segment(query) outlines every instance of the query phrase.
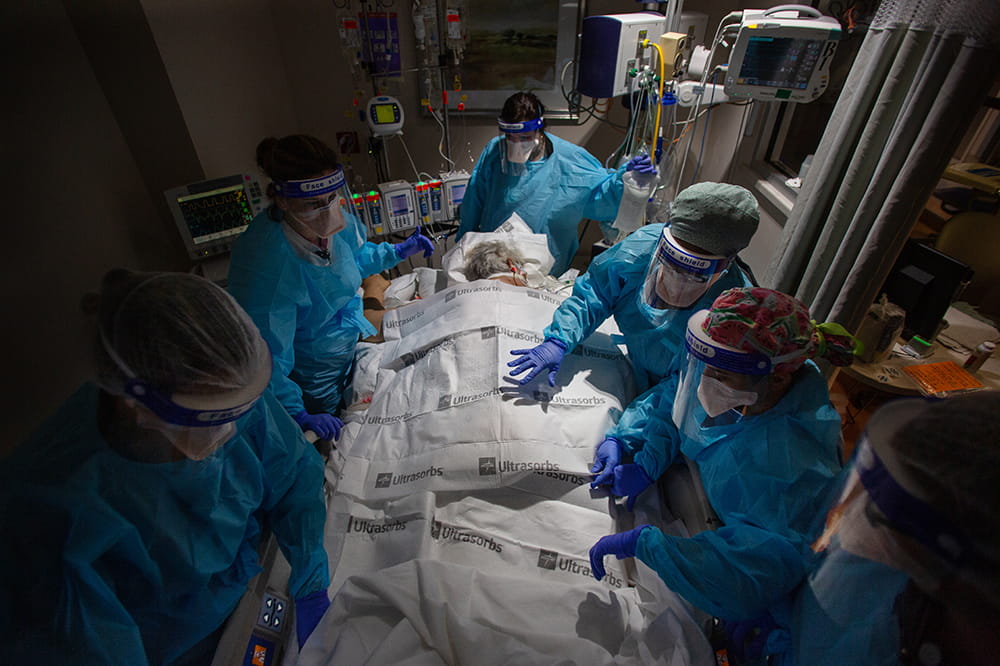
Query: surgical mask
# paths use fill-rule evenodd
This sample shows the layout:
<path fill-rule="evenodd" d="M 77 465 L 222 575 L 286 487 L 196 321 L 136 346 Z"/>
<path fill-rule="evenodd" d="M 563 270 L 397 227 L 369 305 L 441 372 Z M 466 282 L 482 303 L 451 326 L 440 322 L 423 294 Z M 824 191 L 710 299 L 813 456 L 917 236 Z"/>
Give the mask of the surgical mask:
<path fill-rule="evenodd" d="M 507 158 L 510 162 L 523 164 L 528 161 L 530 156 L 540 143 L 537 137 L 529 141 L 515 141 L 507 140 Z"/>
<path fill-rule="evenodd" d="M 717 379 L 703 375 L 697 389 L 697 396 L 707 415 L 713 418 L 731 409 L 756 403 L 758 399 L 758 393 L 750 391 L 743 391 L 735 389 Z"/>
<path fill-rule="evenodd" d="M 322 238 L 329 237 L 347 227 L 337 199 L 320 208 L 296 213 L 288 211 L 289 216 L 317 236 Z"/>
<path fill-rule="evenodd" d="M 275 180 L 272 185 L 285 203 L 282 207 L 289 216 L 300 228 L 295 228 L 296 232 L 310 240 L 312 236 L 329 237 L 345 228 L 347 215 L 352 214 L 351 195 L 346 183 L 342 167 L 326 170 L 320 177 L 306 179 L 285 181 Z M 326 201 L 317 208 L 316 204 Z"/>

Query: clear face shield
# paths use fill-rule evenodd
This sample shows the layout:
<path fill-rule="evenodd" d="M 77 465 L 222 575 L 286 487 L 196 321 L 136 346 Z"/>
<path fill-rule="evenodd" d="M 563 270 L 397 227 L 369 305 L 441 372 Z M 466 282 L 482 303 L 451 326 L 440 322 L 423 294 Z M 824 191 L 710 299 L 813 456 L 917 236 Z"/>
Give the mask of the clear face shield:
<path fill-rule="evenodd" d="M 702 324 L 710 311 L 702 309 L 689 319 L 686 337 L 687 363 L 682 368 L 672 413 L 673 421 L 680 431 L 693 440 L 708 443 L 725 433 L 725 427 L 739 423 L 744 417 L 745 408 L 754 405 L 767 394 L 772 361 L 762 354 L 744 352 L 715 342 L 702 329 Z"/>
<path fill-rule="evenodd" d="M 889 444 L 899 427 L 926 409 L 925 400 L 899 400 L 881 408 L 869 422 L 856 450 L 852 468 L 839 501 L 828 513 L 824 532 L 813 545 L 813 550 L 822 551 L 831 545 L 860 557 L 881 563 L 906 573 L 926 592 L 933 594 L 945 579 L 956 575 L 962 576 L 967 564 L 976 559 L 976 549 L 967 537 L 929 502 L 907 488 L 914 487 Z M 981 581 L 970 581 L 974 586 L 981 587 Z"/>
<path fill-rule="evenodd" d="M 289 223 L 305 237 L 328 238 L 345 228 L 348 216 L 353 214 L 352 198 L 342 168 L 338 167 L 317 178 L 311 179 L 273 182 L 275 193 L 284 198 L 280 206 L 289 218 Z"/>
<path fill-rule="evenodd" d="M 669 227 L 664 227 L 656 249 L 651 259 L 640 295 L 642 311 L 653 320 L 664 317 L 662 311 L 687 308 L 695 304 L 721 276 L 729 265 L 732 258 L 698 253 L 685 247 L 672 236 Z"/>
<path fill-rule="evenodd" d="M 125 376 L 124 397 L 136 403 L 136 424 L 143 428 L 157 431 L 164 436 L 171 445 L 191 460 L 204 460 L 236 434 L 235 421 L 245 414 L 254 406 L 269 383 L 271 375 L 271 359 L 269 354 L 262 354 L 253 373 L 253 380 L 242 389 L 204 394 L 187 394 L 179 392 L 168 396 L 137 376 L 113 349 L 102 331 L 100 338 L 108 355 Z"/>
<path fill-rule="evenodd" d="M 497 119 L 502 139 L 500 143 L 501 157 L 501 166 L 503 173 L 510 175 L 521 175 L 526 171 L 525 164 L 530 161 L 536 161 L 541 158 L 544 150 L 544 143 L 542 139 L 542 132 L 543 122 L 541 117 L 527 121 L 510 123 Z"/>

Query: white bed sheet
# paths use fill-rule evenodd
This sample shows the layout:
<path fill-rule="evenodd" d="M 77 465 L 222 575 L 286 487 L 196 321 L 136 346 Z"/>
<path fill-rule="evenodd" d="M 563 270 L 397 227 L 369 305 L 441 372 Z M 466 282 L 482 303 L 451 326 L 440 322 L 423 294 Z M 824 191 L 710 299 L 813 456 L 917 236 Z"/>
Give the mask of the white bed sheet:
<path fill-rule="evenodd" d="M 385 316 L 386 343 L 366 347 L 359 357 L 345 432 L 327 467 L 330 488 L 326 534 L 333 604 L 301 654 L 298 664 L 593 664 L 624 663 L 709 664 L 713 660 L 696 611 L 663 586 L 654 572 L 631 560 L 606 559 L 608 577 L 597 583 L 590 572 L 588 550 L 598 538 L 642 522 L 655 522 L 678 534 L 684 528 L 660 514 L 655 499 L 644 498 L 634 515 L 624 511 L 603 492 L 589 489 L 593 449 L 633 396 L 631 372 L 610 322 L 564 360 L 556 390 L 539 379 L 523 389 L 504 375 L 510 350 L 536 345 L 560 298 L 490 280 L 455 286 Z"/>

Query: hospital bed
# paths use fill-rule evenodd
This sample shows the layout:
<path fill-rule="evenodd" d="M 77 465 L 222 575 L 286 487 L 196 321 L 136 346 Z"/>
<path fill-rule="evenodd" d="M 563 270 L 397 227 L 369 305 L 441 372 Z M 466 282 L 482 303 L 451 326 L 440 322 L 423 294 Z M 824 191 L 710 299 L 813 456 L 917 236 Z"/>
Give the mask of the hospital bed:
<path fill-rule="evenodd" d="M 364 346 L 357 361 L 344 434 L 329 458 L 327 478 L 330 491 L 325 543 L 330 560 L 332 605 L 295 663 L 303 665 L 373 663 L 574 663 L 581 664 L 640 663 L 689 664 L 712 663 L 700 616 L 664 586 L 653 572 L 632 561 L 607 560 L 608 576 L 598 583 L 591 574 L 587 551 L 600 537 L 648 521 L 680 534 L 684 528 L 662 511 L 654 493 L 633 515 L 619 508 L 604 491 L 591 491 L 589 469 L 596 445 L 634 395 L 631 372 L 612 322 L 603 327 L 563 361 L 557 389 L 540 380 L 521 388 L 503 372 L 511 350 L 536 345 L 561 296 L 484 280 L 450 287 L 388 313 L 383 322 L 385 343 Z"/>
<path fill-rule="evenodd" d="M 395 281 L 397 297 L 410 302 L 385 314 L 383 344 L 360 344 L 342 435 L 327 464 L 328 515 L 325 538 L 331 573 L 331 607 L 299 655 L 288 613 L 277 632 L 263 621 L 267 601 L 289 603 L 283 584 L 288 569 L 279 552 L 268 555 L 276 565 L 256 579 L 226 630 L 214 664 L 254 663 L 255 649 L 270 660 L 262 664 L 357 664 L 575 663 L 714 664 L 704 629 L 707 618 L 665 587 L 656 574 L 636 560 L 605 559 L 608 577 L 597 583 L 590 572 L 588 549 L 602 536 L 650 522 L 673 534 L 689 534 L 682 515 L 693 533 L 711 525 L 710 508 L 683 464 L 670 471 L 664 493 L 645 493 L 631 514 L 602 491 L 591 491 L 589 470 L 597 443 L 634 396 L 631 369 L 613 321 L 607 322 L 564 360 L 554 389 L 541 378 L 522 388 L 505 375 L 511 349 L 534 347 L 568 289 L 538 290 L 511 286 L 495 280 L 459 283 L 429 268 Z M 669 496 L 676 509 L 672 515 L 661 498 Z"/>

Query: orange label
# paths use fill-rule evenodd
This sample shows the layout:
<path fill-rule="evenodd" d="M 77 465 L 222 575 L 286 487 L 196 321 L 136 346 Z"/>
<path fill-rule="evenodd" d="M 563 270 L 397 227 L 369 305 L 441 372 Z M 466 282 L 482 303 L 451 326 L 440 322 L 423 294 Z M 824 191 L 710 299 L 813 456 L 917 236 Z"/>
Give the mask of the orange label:
<path fill-rule="evenodd" d="M 251 662 L 252 666 L 265 666 L 265 663 L 267 655 L 267 647 L 257 644 L 255 644 L 253 652 L 253 656 Z"/>

